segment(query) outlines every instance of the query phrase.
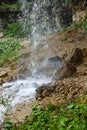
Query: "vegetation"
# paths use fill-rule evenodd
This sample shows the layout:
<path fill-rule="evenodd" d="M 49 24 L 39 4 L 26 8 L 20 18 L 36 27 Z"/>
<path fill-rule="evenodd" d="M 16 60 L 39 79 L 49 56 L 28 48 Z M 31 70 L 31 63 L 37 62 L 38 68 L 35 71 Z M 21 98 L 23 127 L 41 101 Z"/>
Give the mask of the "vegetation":
<path fill-rule="evenodd" d="M 14 124 L 10 123 L 12 122 L 6 121 L 4 125 L 5 129 L 6 130 L 86 130 L 87 128 L 87 106 L 86 104 L 82 104 L 78 105 L 71 103 L 73 104 L 70 104 L 66 106 L 64 105 L 65 106 L 61 106 L 59 107 L 54 105 L 50 105 L 44 109 L 44 108 L 39 105 L 38 105 L 32 109 L 32 113 L 30 117 L 27 116 L 24 122 L 22 123 L 20 123 L 16 125 L 17 124 Z"/>
<path fill-rule="evenodd" d="M 77 101 L 82 104 L 74 103 L 68 104 L 60 106 L 50 105 L 45 108 L 41 107 L 43 106 L 38 105 L 32 108 L 32 111 L 31 116 L 26 116 L 24 122 L 19 123 L 19 122 L 16 124 L 13 123 L 8 120 L 5 121 L 3 125 L 4 125 L 4 130 L 86 130 L 87 128 L 87 104 L 85 103 L 83 98 L 81 98 L 82 102 L 81 101 Z M 18 51 L 21 47 L 19 43 L 15 40 L 9 40 L 7 41 L 1 41 L 0 44 L 0 66 L 4 65 L 4 63 L 11 62 L 17 59 L 18 57 Z M 5 36 L 14 37 L 16 38 L 23 37 L 25 34 L 22 29 L 22 27 L 20 23 L 15 22 L 8 25 L 6 30 L 5 32 Z M 82 21 L 77 21 L 73 22 L 72 26 L 76 28 L 76 29 L 80 29 L 82 32 L 87 34 L 87 13 L 86 16 L 84 20 Z M 4 7 L 9 8 L 11 5 L 11 8 L 15 8 L 17 7 L 17 3 L 12 5 L 3 4 L 1 7 Z M 71 4 L 73 0 L 66 0 L 66 4 L 69 5 Z M 61 32 L 66 31 L 66 28 L 63 28 L 60 30 Z M 29 27 L 28 31 L 30 29 L 30 25 Z M 26 32 L 27 34 L 27 29 Z"/>
<path fill-rule="evenodd" d="M 0 66 L 4 64 L 4 63 L 8 61 L 9 62 L 11 62 L 17 58 L 18 58 L 18 51 L 21 47 L 19 43 L 15 40 L 9 40 L 7 41 L 1 41 L 0 44 Z"/>
<path fill-rule="evenodd" d="M 76 29 L 81 29 L 83 33 L 86 33 L 87 35 L 87 22 L 85 21 L 77 22 L 77 21 L 73 23 L 74 27 L 78 28 Z"/>
<path fill-rule="evenodd" d="M 15 10 L 19 9 L 20 5 L 19 2 L 15 2 L 17 3 L 11 4 L 2 3 L 0 6 L 2 8 L 6 8 L 15 9 Z"/>
<path fill-rule="evenodd" d="M 9 24 L 8 24 L 5 34 L 5 36 L 13 37 L 17 38 L 25 36 L 24 35 L 24 33 L 22 29 L 22 25 L 20 23 L 16 22 L 13 23 Z"/>

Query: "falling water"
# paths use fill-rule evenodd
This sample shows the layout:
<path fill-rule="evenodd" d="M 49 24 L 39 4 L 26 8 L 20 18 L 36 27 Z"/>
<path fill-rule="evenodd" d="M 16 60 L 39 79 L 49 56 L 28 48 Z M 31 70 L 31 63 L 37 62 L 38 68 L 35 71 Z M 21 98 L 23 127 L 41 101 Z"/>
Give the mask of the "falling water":
<path fill-rule="evenodd" d="M 58 10 L 56 6 L 56 3 L 54 1 L 48 0 L 30 0 L 32 1 L 26 0 L 19 0 L 21 4 L 21 13 L 22 11 L 21 15 L 22 15 L 21 19 L 23 27 L 24 32 L 27 32 L 27 36 L 32 36 L 32 40 L 33 46 L 31 63 L 32 65 L 31 70 L 32 68 L 32 75 L 36 76 L 35 75 L 36 70 L 37 72 L 37 67 L 35 66 L 39 66 L 36 64 L 38 63 L 37 59 L 38 55 L 36 54 L 37 52 L 38 46 L 40 46 L 39 44 L 40 38 L 41 36 L 52 33 L 57 32 L 60 28 L 60 26 L 58 14 Z M 48 56 L 47 55 L 44 61 L 43 60 L 44 66 L 46 65 Z M 46 46 L 48 49 L 48 44 L 46 42 L 47 46 Z M 44 75 L 45 77 L 45 73 L 44 71 Z"/>
<path fill-rule="evenodd" d="M 51 76 L 47 76 L 45 73 L 45 71 L 43 74 L 39 73 L 40 67 L 41 66 L 44 68 L 46 66 L 47 62 L 47 59 L 48 55 L 40 64 L 38 68 L 38 62 L 36 53 L 38 45 L 40 44 L 39 41 L 39 37 L 41 37 L 43 35 L 52 33 L 57 32 L 60 28 L 60 26 L 58 18 L 57 12 L 53 6 L 53 4 L 51 0 L 31 0 L 31 2 L 30 2 L 27 0 L 19 0 L 19 1 L 21 4 L 21 15 L 20 22 L 22 23 L 24 32 L 26 32 L 27 37 L 28 36 L 31 36 L 32 38 L 33 47 L 32 52 L 31 59 L 32 57 L 31 64 L 32 64 L 31 68 L 32 72 L 32 76 L 30 77 L 26 77 L 26 79 L 19 79 L 13 82 L 9 83 L 5 83 L 5 84 L 1 86 L 4 90 L 3 93 L 0 93 L 3 97 L 7 98 L 10 97 L 12 107 L 18 103 L 34 98 L 36 88 L 41 85 L 43 84 L 47 84 L 51 82 L 52 81 Z M 0 109 L 2 107 L 1 105 Z M 48 48 L 48 45 L 47 46 Z"/>
<path fill-rule="evenodd" d="M 49 0 L 30 0 L 32 1 L 26 0 L 19 0 L 21 4 L 21 13 L 22 11 L 21 16 L 22 14 L 21 20 L 23 24 L 23 29 L 25 33 L 27 30 L 27 35 L 29 35 L 29 34 L 33 36 L 36 40 L 36 38 L 45 34 L 54 33 L 52 32 L 57 32 L 60 28 L 60 26 L 58 14 L 58 10 L 56 6 L 58 5 L 55 5 L 59 3 L 58 2 L 54 3 L 56 2 Z M 31 33 L 30 30 L 30 26 L 31 28 Z"/>

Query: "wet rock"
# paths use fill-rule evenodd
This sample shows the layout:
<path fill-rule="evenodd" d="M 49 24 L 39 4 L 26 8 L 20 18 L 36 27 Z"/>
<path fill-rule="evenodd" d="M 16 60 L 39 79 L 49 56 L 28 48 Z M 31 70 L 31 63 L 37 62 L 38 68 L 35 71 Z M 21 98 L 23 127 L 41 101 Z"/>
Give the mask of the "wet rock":
<path fill-rule="evenodd" d="M 62 66 L 63 62 L 63 60 L 58 56 L 54 56 L 56 57 L 52 57 L 48 59 L 48 65 L 54 70 L 55 70 Z"/>
<path fill-rule="evenodd" d="M 49 86 L 46 88 L 50 93 L 54 92 L 56 87 L 57 87 L 57 84 L 55 83 L 51 83 L 47 85 Z"/>
<path fill-rule="evenodd" d="M 38 84 L 36 83 L 31 84 L 36 88 L 38 87 Z"/>
<path fill-rule="evenodd" d="M 36 89 L 36 93 L 37 91 L 36 95 L 36 99 L 43 98 L 48 97 L 46 96 L 51 96 L 52 94 L 52 92 L 53 94 L 57 85 L 57 83 L 51 83 L 47 85 L 44 85 Z"/>
<path fill-rule="evenodd" d="M 36 91 L 38 94 L 42 94 L 42 92 L 46 89 L 46 85 L 44 85 L 42 86 L 37 88 Z"/>
<path fill-rule="evenodd" d="M 33 71 L 33 75 L 41 75 L 39 74 L 44 75 L 45 74 L 47 76 L 52 76 L 52 78 L 55 72 L 56 70 L 57 72 L 57 69 L 61 67 L 63 64 L 63 60 L 58 56 L 54 56 L 56 57 L 51 57 L 47 59 L 45 59 L 39 60 L 35 66 L 35 71 Z M 39 67 L 38 65 L 39 62 Z"/>
<path fill-rule="evenodd" d="M 50 90 L 45 89 L 42 93 L 43 98 L 51 95 L 52 94 L 48 91 Z"/>
<path fill-rule="evenodd" d="M 58 11 L 59 21 L 61 26 L 63 27 L 67 27 L 71 25 L 73 17 L 71 16 L 73 16 L 72 11 L 71 9 L 64 7 L 62 9 L 61 7 Z"/>
<path fill-rule="evenodd" d="M 40 101 L 43 97 L 41 93 L 36 93 L 35 97 L 38 101 L 40 98 Z"/>
<path fill-rule="evenodd" d="M 74 65 L 78 65 L 82 62 L 83 58 L 83 53 L 81 49 L 79 48 L 77 48 L 75 49 L 69 53 L 65 60 L 68 62 L 69 62 Z"/>
<path fill-rule="evenodd" d="M 58 78 L 56 79 L 61 79 L 66 78 L 71 76 L 75 73 L 76 73 L 77 70 L 75 66 L 69 63 L 66 63 L 65 65 L 56 71 L 55 76 Z"/>

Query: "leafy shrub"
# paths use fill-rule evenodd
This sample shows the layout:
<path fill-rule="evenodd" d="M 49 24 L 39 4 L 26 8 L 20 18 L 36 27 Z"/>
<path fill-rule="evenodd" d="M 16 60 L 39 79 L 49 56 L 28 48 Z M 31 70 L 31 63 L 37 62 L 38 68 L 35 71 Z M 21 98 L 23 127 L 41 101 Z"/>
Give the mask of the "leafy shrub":
<path fill-rule="evenodd" d="M 73 23 L 73 25 L 76 29 L 80 29 L 84 32 L 82 33 L 87 33 L 87 23 L 84 19 L 84 21 L 79 22 L 81 21 L 77 22 L 79 21 L 77 21 Z"/>
<path fill-rule="evenodd" d="M 6 130 L 86 130 L 87 128 L 87 105 L 85 104 L 77 105 L 71 104 L 67 106 L 58 107 L 58 106 L 51 105 L 44 109 L 40 106 L 37 106 L 32 109 L 32 112 L 31 117 L 27 117 L 25 121 L 24 122 L 24 123 L 17 124 L 17 125 L 9 123 L 5 125 Z"/>
<path fill-rule="evenodd" d="M 22 29 L 22 25 L 20 23 L 14 22 L 15 23 L 8 24 L 5 34 L 7 36 L 19 38 L 17 37 L 23 37 L 24 35 L 24 33 Z"/>
<path fill-rule="evenodd" d="M 3 65 L 5 62 L 9 60 L 10 62 L 10 59 L 15 60 L 18 56 L 18 51 L 21 47 L 19 43 L 16 41 L 9 40 L 7 41 L 0 42 L 0 65 Z"/>

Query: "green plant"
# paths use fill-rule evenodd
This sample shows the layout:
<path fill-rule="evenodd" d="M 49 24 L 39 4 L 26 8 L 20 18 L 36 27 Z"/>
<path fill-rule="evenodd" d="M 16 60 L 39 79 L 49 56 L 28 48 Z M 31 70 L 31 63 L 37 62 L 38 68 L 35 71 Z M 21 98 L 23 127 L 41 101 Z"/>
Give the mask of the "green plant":
<path fill-rule="evenodd" d="M 6 41 L 0 42 L 0 65 L 3 65 L 5 62 L 10 61 L 8 62 L 15 60 L 17 57 L 18 59 L 18 50 L 22 48 L 21 47 L 19 43 L 15 40 L 11 41 L 13 40 L 10 40 Z"/>
<path fill-rule="evenodd" d="M 9 24 L 8 25 L 4 35 L 7 36 L 19 38 L 17 37 L 23 37 L 24 35 L 23 28 L 22 30 L 22 25 L 20 23 L 16 22 Z"/>
<path fill-rule="evenodd" d="M 17 0 L 17 2 L 13 4 L 7 4 L 3 2 L 0 6 L 2 8 L 9 8 L 17 10 L 20 8 L 20 4 Z"/>
<path fill-rule="evenodd" d="M 83 21 L 82 24 L 83 32 L 87 34 L 87 21 Z"/>
<path fill-rule="evenodd" d="M 73 22 L 73 26 L 77 29 L 81 29 L 83 33 L 87 33 L 87 23 L 84 19 L 83 21 L 77 21 Z"/>
<path fill-rule="evenodd" d="M 86 130 L 87 126 L 87 105 L 85 104 L 76 105 L 74 104 L 71 104 L 67 105 L 66 107 L 66 105 L 58 107 L 58 106 L 53 105 L 47 106 L 49 107 L 44 108 L 39 105 L 38 105 L 35 107 L 33 107 L 31 116 L 29 117 L 27 116 L 25 121 L 22 123 L 16 124 L 18 125 L 14 124 L 9 124 L 11 125 L 8 130 Z"/>

